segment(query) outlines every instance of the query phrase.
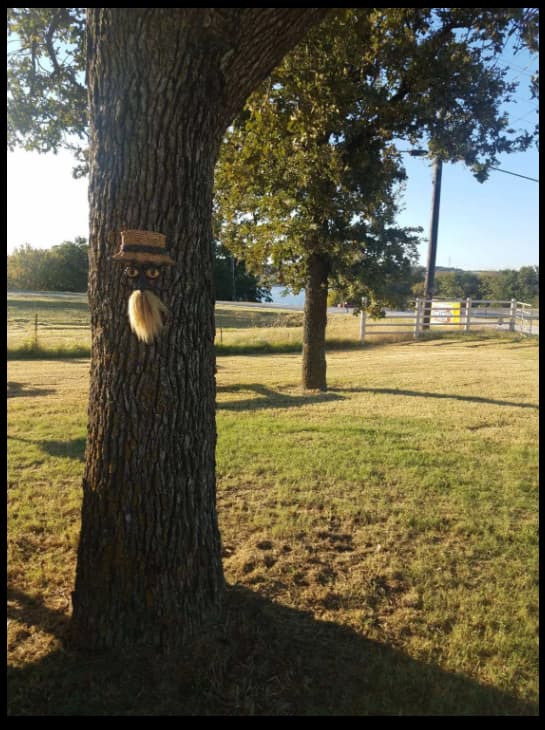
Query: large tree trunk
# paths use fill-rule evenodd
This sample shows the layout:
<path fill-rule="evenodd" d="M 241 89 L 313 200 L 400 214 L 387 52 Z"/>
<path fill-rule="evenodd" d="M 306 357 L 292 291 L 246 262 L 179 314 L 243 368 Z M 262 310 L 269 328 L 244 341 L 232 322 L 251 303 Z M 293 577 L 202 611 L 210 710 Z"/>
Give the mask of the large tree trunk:
<path fill-rule="evenodd" d="M 313 390 L 327 390 L 326 373 L 325 339 L 327 320 L 327 303 L 329 264 L 326 257 L 318 254 L 313 254 L 309 257 L 305 289 L 304 319 L 303 332 L 303 367 L 302 380 L 303 388 Z"/>
<path fill-rule="evenodd" d="M 213 263 L 211 225 L 213 170 L 222 135 L 230 120 L 252 90 L 323 11 L 319 9 L 276 9 L 88 8 L 88 73 L 91 139 L 90 176 L 90 272 L 89 291 L 92 325 L 92 354 L 88 433 L 81 527 L 71 629 L 72 644 L 95 649 L 140 644 L 168 647 L 185 640 L 220 606 L 224 583 L 215 502 L 215 419 Z M 165 330 L 154 344 L 145 345 L 131 333 L 127 316 L 128 293 L 121 275 L 123 267 L 112 260 L 123 229 L 143 229 L 163 233 L 176 264 L 165 272 L 160 297 L 169 309 Z"/>

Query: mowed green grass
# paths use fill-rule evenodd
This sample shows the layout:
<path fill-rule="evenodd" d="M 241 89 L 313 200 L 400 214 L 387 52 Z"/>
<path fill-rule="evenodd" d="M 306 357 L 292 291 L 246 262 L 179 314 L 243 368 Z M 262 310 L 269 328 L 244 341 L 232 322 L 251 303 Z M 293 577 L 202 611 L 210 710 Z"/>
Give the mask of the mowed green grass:
<path fill-rule="evenodd" d="M 228 590 L 224 619 L 174 657 L 123 653 L 96 657 L 76 655 L 63 647 L 75 567 L 85 434 L 88 360 L 8 362 L 9 579 L 8 608 L 9 700 L 11 714 L 154 715 L 534 715 L 538 713 L 538 568 L 537 341 L 516 338 L 444 338 L 332 352 L 328 354 L 328 393 L 310 394 L 301 392 L 299 354 L 221 357 L 217 360 L 218 509 Z"/>

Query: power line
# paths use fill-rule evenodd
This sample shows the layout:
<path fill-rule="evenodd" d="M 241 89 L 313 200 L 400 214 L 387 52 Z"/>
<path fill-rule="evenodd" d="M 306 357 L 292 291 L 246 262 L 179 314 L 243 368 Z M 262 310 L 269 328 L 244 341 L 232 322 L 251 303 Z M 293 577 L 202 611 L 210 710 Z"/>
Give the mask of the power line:
<path fill-rule="evenodd" d="M 490 169 L 498 171 L 515 176 L 539 183 L 539 179 L 534 178 L 526 176 L 521 174 L 508 171 L 492 166 L 490 166 Z M 398 152 L 403 153 L 407 153 L 414 157 L 419 157 L 424 156 L 427 154 L 426 150 L 421 149 L 417 148 L 412 150 L 398 150 Z"/>
<path fill-rule="evenodd" d="M 529 70 L 531 65 L 534 63 L 538 63 L 538 58 L 531 58 L 527 64 L 523 67 L 516 65 L 507 61 L 502 64 L 501 62 L 496 65 L 501 66 L 508 71 L 518 72 L 518 75 L 523 74 L 529 76 L 533 76 L 537 68 L 535 69 Z"/>
<path fill-rule="evenodd" d="M 538 106 L 536 106 L 526 111 L 520 116 L 514 120 L 510 120 L 510 125 L 513 125 L 522 120 L 524 120 L 531 115 L 532 115 L 539 112 Z"/>
<path fill-rule="evenodd" d="M 509 171 L 504 170 L 496 167 L 490 166 L 490 170 L 491 169 L 519 177 L 532 181 L 539 183 L 539 179 L 537 179 L 523 175 Z"/>

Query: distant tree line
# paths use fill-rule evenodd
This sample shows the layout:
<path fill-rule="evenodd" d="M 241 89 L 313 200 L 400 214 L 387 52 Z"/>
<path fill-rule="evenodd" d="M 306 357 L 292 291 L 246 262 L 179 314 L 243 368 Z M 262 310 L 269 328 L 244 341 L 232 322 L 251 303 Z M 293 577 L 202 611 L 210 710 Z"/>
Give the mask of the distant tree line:
<path fill-rule="evenodd" d="M 215 273 L 216 299 L 222 301 L 237 301 L 268 302 L 272 301 L 270 287 L 264 284 L 258 276 L 248 272 L 244 260 L 238 260 L 224 245 L 217 244 L 215 251 Z"/>
<path fill-rule="evenodd" d="M 85 292 L 87 288 L 88 266 L 88 250 L 87 239 L 78 236 L 74 241 L 66 241 L 47 249 L 33 248 L 30 244 L 26 243 L 15 249 L 13 253 L 7 257 L 7 283 L 8 289 L 13 289 L 43 291 L 56 291 Z"/>
<path fill-rule="evenodd" d="M 7 289 L 38 291 L 54 291 L 83 292 L 87 291 L 88 269 L 88 244 L 86 238 L 76 237 L 75 241 L 65 241 L 48 249 L 33 248 L 28 242 L 15 249 L 13 253 L 7 257 Z M 258 301 L 271 301 L 270 288 L 260 282 L 258 277 L 246 271 L 245 263 L 231 255 L 228 250 L 218 244 L 215 253 L 215 265 L 216 299 L 221 300 Z"/>
<path fill-rule="evenodd" d="M 475 272 L 460 270 L 438 270 L 435 277 L 434 288 L 434 295 L 441 298 L 494 300 L 499 301 L 514 299 L 538 306 L 539 288 L 539 266 L 523 266 L 519 270 L 509 269 L 494 271 Z M 424 291 L 424 282 L 425 270 L 422 266 L 413 271 L 413 282 L 412 291 L 415 296 L 422 296 Z"/>
<path fill-rule="evenodd" d="M 437 268 L 434 285 L 434 297 L 464 300 L 470 298 L 474 300 L 507 301 L 513 299 L 539 307 L 539 266 L 525 266 L 517 270 L 511 269 L 477 272 Z M 408 307 L 411 300 L 424 295 L 425 268 L 418 266 L 412 268 L 410 276 L 403 289 L 398 291 L 399 306 Z M 342 290 L 330 290 L 327 303 L 331 306 L 341 305 L 347 300 Z M 359 307 L 360 299 L 354 296 L 349 303 Z M 381 312 L 370 310 L 374 316 L 380 316 Z"/>

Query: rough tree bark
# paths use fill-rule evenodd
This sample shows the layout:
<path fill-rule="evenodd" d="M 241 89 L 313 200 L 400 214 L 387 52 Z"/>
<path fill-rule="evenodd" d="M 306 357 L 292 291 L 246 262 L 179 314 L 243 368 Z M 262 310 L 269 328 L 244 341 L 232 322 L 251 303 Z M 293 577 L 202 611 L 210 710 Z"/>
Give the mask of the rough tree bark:
<path fill-rule="evenodd" d="M 305 289 L 304 319 L 303 332 L 303 347 L 302 380 L 303 388 L 311 390 L 327 390 L 325 339 L 327 320 L 327 306 L 329 263 L 326 255 L 313 254 L 309 257 Z"/>
<path fill-rule="evenodd" d="M 248 95 L 313 23 L 324 17 L 327 8 L 89 8 L 88 13 L 88 69 L 91 141 L 90 160 L 90 268 L 89 291 L 92 325 L 92 353 L 88 435 L 83 490 L 82 519 L 71 627 L 72 646 L 99 649 L 140 644 L 169 648 L 187 639 L 220 607 L 224 582 L 215 501 L 215 450 L 214 309 L 211 221 L 213 171 L 222 134 Z M 160 296 L 170 310 L 165 331 L 153 345 L 144 345 L 130 331 L 126 312 L 128 296 L 119 267 L 110 257 L 119 249 L 120 230 L 135 228 L 164 233 L 176 265 L 165 272 Z"/>

